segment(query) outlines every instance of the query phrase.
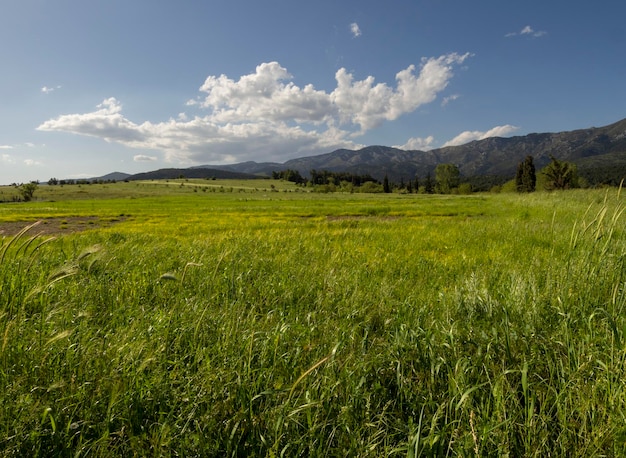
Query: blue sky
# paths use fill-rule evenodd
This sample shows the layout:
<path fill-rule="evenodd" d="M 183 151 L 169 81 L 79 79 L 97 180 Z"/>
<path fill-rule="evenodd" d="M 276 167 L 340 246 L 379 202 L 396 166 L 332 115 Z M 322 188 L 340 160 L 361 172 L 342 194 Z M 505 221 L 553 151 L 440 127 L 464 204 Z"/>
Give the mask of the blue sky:
<path fill-rule="evenodd" d="M 375 144 L 425 150 L 492 136 L 510 136 L 604 126 L 626 117 L 626 3 L 619 1 L 388 0 L 318 0 L 314 2 L 233 0 L 5 0 L 0 7 L 0 184 L 26 181 L 100 176 L 113 171 L 134 173 L 162 168 L 249 161 L 276 161 Z"/>

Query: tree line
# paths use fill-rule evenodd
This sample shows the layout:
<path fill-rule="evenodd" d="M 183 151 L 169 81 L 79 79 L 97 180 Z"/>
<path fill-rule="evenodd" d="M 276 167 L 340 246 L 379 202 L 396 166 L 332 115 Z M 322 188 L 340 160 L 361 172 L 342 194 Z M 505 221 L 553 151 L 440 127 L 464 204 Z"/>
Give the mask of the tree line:
<path fill-rule="evenodd" d="M 468 194 L 474 191 L 500 189 L 508 180 L 501 177 L 479 177 L 463 178 L 457 165 L 449 163 L 436 165 L 433 177 L 430 172 L 423 178 L 416 176 L 410 180 L 401 179 L 399 183 L 390 181 L 386 174 L 382 183 L 368 174 L 357 174 L 346 172 L 336 172 L 325 170 L 310 170 L 310 178 L 303 177 L 299 171 L 290 169 L 272 172 L 272 178 L 293 182 L 305 186 L 311 186 L 321 192 L 346 191 L 355 192 L 380 192 L 389 193 L 393 192 L 435 194 Z M 528 155 L 525 159 L 518 164 L 516 174 L 512 183 L 515 191 L 522 193 L 535 192 L 539 180 L 545 190 L 561 190 L 579 187 L 584 184 L 579 177 L 576 165 L 572 163 L 551 157 L 551 162 L 539 172 L 540 180 L 532 156 Z"/>

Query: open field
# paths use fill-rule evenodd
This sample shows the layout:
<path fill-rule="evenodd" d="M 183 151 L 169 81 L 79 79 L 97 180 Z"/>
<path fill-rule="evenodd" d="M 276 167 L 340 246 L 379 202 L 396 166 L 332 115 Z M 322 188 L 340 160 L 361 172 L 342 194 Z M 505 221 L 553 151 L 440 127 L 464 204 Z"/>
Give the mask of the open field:
<path fill-rule="evenodd" d="M 252 182 L 154 182 L 38 188 L 33 203 L 0 203 L 0 456 L 623 456 L 626 452 L 626 239 L 623 195 L 617 189 L 524 194 L 477 194 L 464 196 L 307 193 L 287 183 L 264 180 Z"/>

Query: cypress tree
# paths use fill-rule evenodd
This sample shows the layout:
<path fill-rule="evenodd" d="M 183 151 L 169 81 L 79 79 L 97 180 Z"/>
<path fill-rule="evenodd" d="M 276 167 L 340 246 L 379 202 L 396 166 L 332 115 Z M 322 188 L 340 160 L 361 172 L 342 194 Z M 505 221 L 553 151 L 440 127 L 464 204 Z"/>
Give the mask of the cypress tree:
<path fill-rule="evenodd" d="M 424 186 L 424 190 L 426 194 L 432 194 L 434 191 L 434 186 L 432 178 L 430 172 L 429 172 L 426 177 Z"/>
<path fill-rule="evenodd" d="M 389 182 L 388 177 L 389 176 L 385 175 L 383 183 L 383 189 L 385 193 L 391 193 L 391 190 Z"/>
<path fill-rule="evenodd" d="M 518 192 L 534 192 L 536 187 L 536 172 L 535 167 L 533 161 L 533 157 L 529 155 L 523 161 L 518 164 L 516 175 L 516 188 Z"/>

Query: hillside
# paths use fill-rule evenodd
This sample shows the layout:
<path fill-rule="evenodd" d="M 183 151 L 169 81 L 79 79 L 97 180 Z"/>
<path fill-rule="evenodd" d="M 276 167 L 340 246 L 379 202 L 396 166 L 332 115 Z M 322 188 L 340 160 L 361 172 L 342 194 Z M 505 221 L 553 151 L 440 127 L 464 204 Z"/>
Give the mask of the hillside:
<path fill-rule="evenodd" d="M 246 173 L 212 168 L 189 168 L 183 169 L 175 168 L 159 169 L 159 170 L 132 175 L 126 178 L 128 181 L 141 180 L 170 179 L 182 178 L 219 179 L 258 179 L 263 177 Z"/>
<path fill-rule="evenodd" d="M 293 159 L 283 163 L 250 161 L 236 164 L 222 165 L 207 165 L 184 169 L 164 169 L 128 176 L 127 180 L 152 179 L 171 179 L 183 176 L 187 178 L 250 178 L 269 177 L 273 171 L 290 169 L 299 171 L 303 176 L 308 176 L 311 170 L 324 170 L 357 174 L 368 174 L 381 181 L 386 174 L 391 181 L 410 180 L 416 176 L 423 177 L 433 173 L 437 165 L 443 163 L 452 163 L 458 166 L 463 176 L 487 178 L 493 183 L 506 181 L 514 176 L 518 164 L 528 155 L 533 156 L 538 170 L 549 163 L 551 157 L 576 163 L 580 174 L 593 184 L 602 183 L 618 184 L 620 180 L 626 177 L 626 119 L 607 126 L 555 133 L 535 133 L 507 138 L 494 137 L 465 144 L 424 151 L 414 150 L 410 151 L 384 146 L 369 146 L 356 151 L 343 149 L 324 154 Z"/>

